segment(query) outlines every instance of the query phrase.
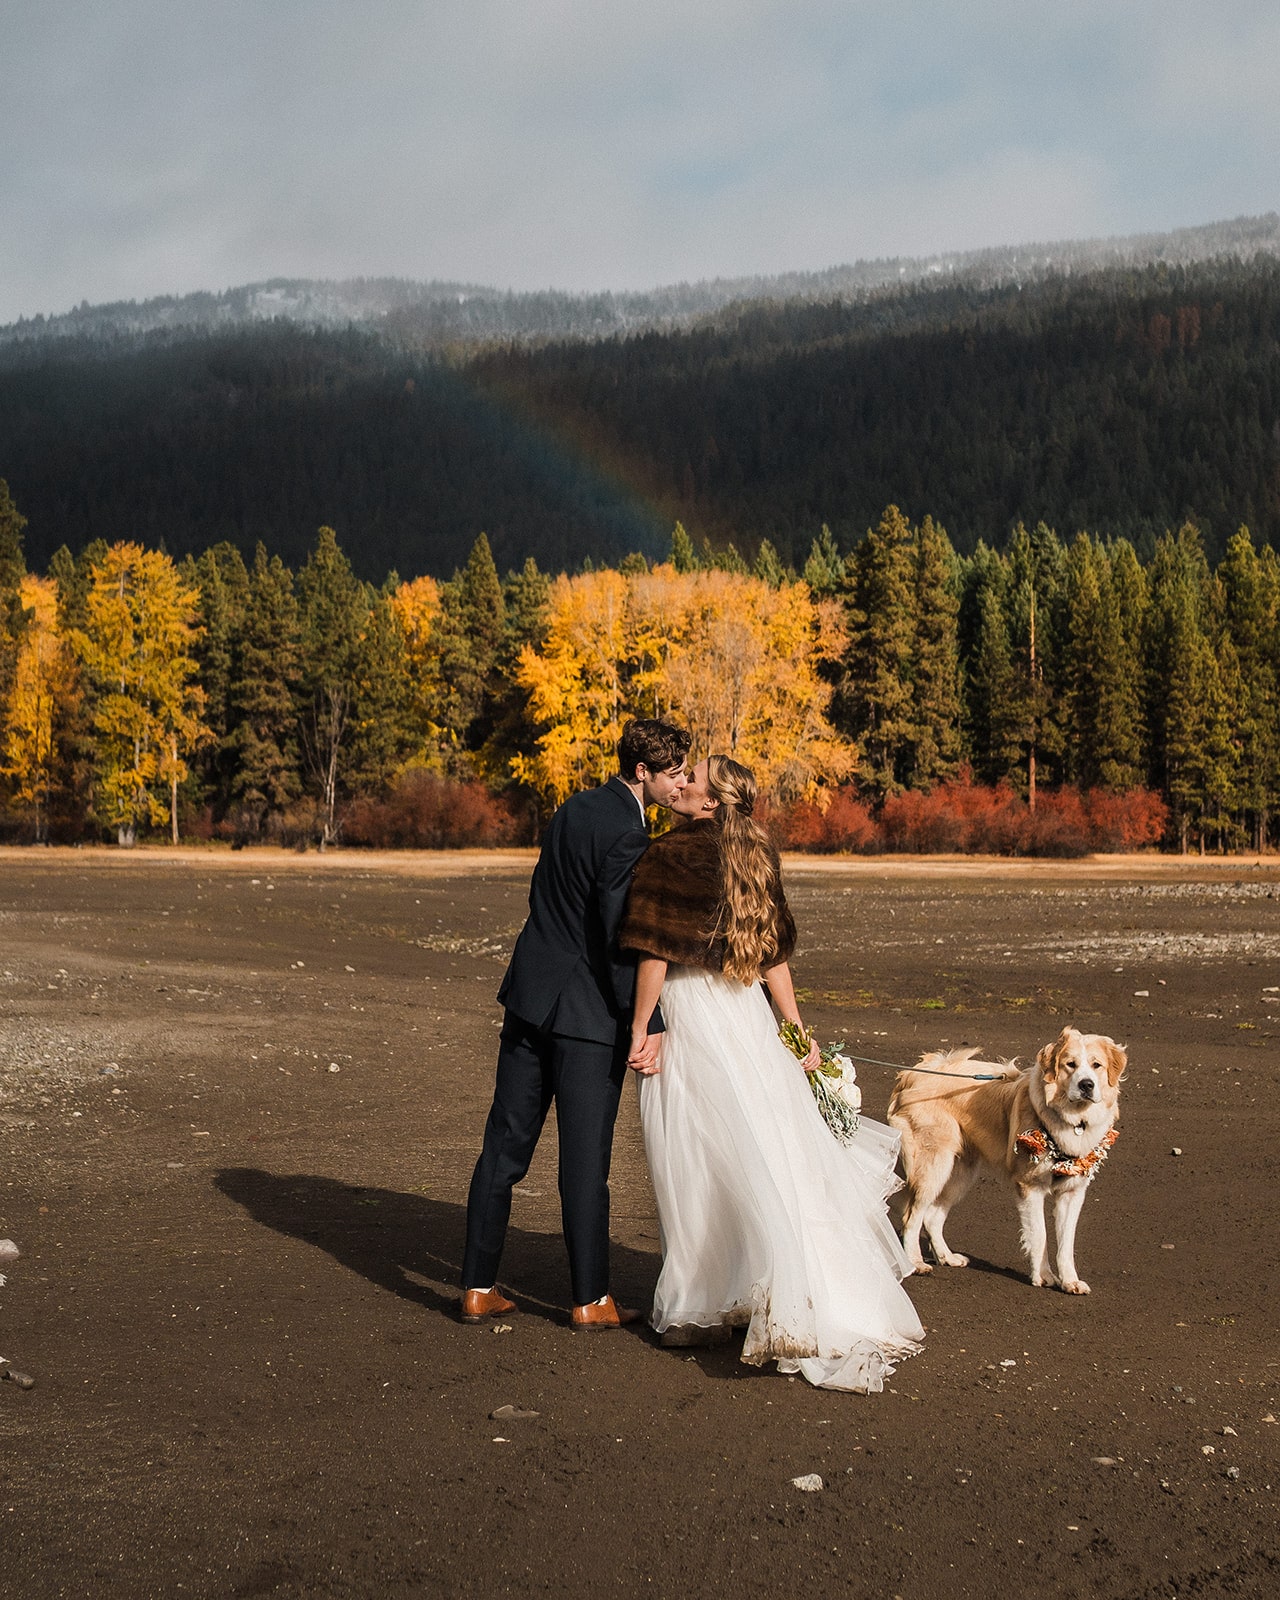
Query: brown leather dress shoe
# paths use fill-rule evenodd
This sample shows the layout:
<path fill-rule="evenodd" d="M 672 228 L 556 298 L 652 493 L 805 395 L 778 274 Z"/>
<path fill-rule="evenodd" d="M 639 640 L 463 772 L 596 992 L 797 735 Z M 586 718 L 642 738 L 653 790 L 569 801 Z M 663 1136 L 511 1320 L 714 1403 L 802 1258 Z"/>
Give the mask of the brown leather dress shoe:
<path fill-rule="evenodd" d="M 463 1323 L 478 1324 L 488 1319 L 518 1310 L 514 1302 L 504 1297 L 494 1288 L 489 1290 L 467 1289 L 463 1293 L 460 1309 L 460 1318 Z"/>
<path fill-rule="evenodd" d="M 617 1328 L 639 1321 L 642 1314 L 638 1311 L 618 1306 L 612 1296 L 605 1296 L 603 1303 L 591 1303 L 573 1307 L 571 1314 L 572 1328 L 586 1330 L 600 1330 Z"/>

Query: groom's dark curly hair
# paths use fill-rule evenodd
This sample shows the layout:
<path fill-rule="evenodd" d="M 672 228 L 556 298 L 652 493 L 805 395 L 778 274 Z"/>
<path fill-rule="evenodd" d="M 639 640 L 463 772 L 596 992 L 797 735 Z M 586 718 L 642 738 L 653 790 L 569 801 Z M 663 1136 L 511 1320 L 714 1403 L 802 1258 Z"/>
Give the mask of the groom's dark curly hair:
<path fill-rule="evenodd" d="M 679 765 L 687 756 L 691 743 L 691 737 L 688 732 L 672 724 L 656 719 L 636 719 L 627 722 L 623 729 L 617 752 L 621 775 L 628 782 L 635 782 L 636 767 L 643 763 L 652 772 L 662 772 Z"/>

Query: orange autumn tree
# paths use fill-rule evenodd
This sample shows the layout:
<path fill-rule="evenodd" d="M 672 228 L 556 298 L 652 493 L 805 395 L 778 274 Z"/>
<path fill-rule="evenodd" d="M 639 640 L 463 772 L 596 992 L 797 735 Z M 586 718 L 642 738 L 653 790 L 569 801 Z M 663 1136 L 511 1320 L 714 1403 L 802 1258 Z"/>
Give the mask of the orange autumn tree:
<path fill-rule="evenodd" d="M 91 567 L 84 626 L 72 632 L 69 639 L 94 694 L 92 717 L 95 747 L 94 809 L 102 823 L 115 828 L 121 845 L 133 845 L 139 824 L 169 824 L 177 843 L 177 790 L 189 771 L 184 758 L 211 735 L 200 719 L 205 694 L 194 681 L 197 591 L 184 582 L 170 558 L 132 543 L 117 543 Z"/>
<path fill-rule="evenodd" d="M 807 583 L 785 584 L 776 589 L 755 576 L 715 570 L 680 574 L 667 565 L 635 579 L 633 594 L 634 634 L 645 650 L 635 682 L 652 697 L 653 715 L 668 715 L 690 728 L 696 753 L 729 753 L 753 769 L 763 792 L 776 800 L 814 799 L 851 772 L 855 753 L 826 720 L 832 690 L 821 678 L 821 665 L 837 656 L 842 645 L 835 606 L 814 601 Z"/>
<path fill-rule="evenodd" d="M 441 679 L 439 627 L 442 613 L 440 585 L 434 578 L 426 575 L 401 583 L 390 596 L 390 606 L 402 638 L 410 704 L 405 707 L 405 719 L 421 742 L 413 762 L 430 770 L 442 770 L 441 748 L 445 735 L 438 719 L 442 685 Z"/>
<path fill-rule="evenodd" d="M 18 645 L 13 688 L 5 720 L 1 770 L 10 782 L 14 802 L 33 813 L 36 841 L 47 841 L 49 800 L 54 762 L 55 730 L 59 716 L 65 715 L 78 695 L 75 661 L 59 631 L 57 585 L 53 580 L 28 574 L 21 579 L 19 596 L 26 623 Z"/>
<path fill-rule="evenodd" d="M 550 805 L 558 805 L 577 789 L 604 782 L 616 768 L 614 749 L 629 711 L 625 691 L 625 669 L 628 662 L 628 579 L 617 571 L 607 570 L 557 578 L 551 587 L 546 640 L 538 650 L 525 645 L 518 662 L 517 679 L 528 695 L 529 716 L 540 728 L 536 755 L 511 758 L 512 775 L 536 789 Z"/>
<path fill-rule="evenodd" d="M 630 716 L 658 716 L 684 723 L 693 735 L 695 756 L 715 751 L 731 753 L 754 769 L 763 791 L 776 799 L 817 798 L 850 773 L 856 753 L 834 732 L 826 717 L 831 692 L 819 669 L 843 647 L 834 608 L 814 601 L 806 583 L 777 588 L 744 573 L 681 571 L 666 563 L 646 573 L 595 572 L 558 580 L 553 587 L 547 638 L 541 649 L 523 652 L 518 676 L 529 697 L 529 714 L 541 726 L 537 756 L 513 763 L 514 772 L 555 804 L 586 783 L 603 781 L 613 769 L 613 749 L 623 722 Z"/>

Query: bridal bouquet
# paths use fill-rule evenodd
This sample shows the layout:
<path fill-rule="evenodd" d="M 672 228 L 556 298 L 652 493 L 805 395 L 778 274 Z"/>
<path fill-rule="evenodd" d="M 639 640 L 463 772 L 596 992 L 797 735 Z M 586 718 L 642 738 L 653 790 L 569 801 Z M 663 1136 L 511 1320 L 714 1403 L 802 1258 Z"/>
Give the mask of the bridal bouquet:
<path fill-rule="evenodd" d="M 806 1076 L 822 1117 L 840 1143 L 849 1144 L 858 1131 L 861 1097 L 852 1060 L 844 1053 L 844 1043 L 820 1046 L 820 1065 Z M 779 1028 L 779 1035 L 785 1045 L 801 1061 L 808 1055 L 813 1039 L 811 1032 L 785 1020 Z"/>

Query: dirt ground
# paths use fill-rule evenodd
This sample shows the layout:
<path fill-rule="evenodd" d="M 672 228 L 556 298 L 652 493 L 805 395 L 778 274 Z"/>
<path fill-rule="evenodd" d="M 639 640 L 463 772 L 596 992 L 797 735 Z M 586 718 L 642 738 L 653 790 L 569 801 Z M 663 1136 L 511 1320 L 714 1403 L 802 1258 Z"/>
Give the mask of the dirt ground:
<path fill-rule="evenodd" d="M 1010 1198 L 989 1181 L 955 1213 L 949 1237 L 975 1264 L 910 1281 L 929 1336 L 880 1397 L 841 1396 L 738 1363 L 735 1350 L 665 1351 L 645 1332 L 579 1335 L 568 1328 L 551 1133 L 519 1192 L 502 1278 L 523 1306 L 506 1328 L 463 1328 L 453 1317 L 467 1183 L 487 1109 L 499 1015 L 493 995 L 522 916 L 531 856 L 388 856 L 0 851 L 0 1230 L 23 1249 L 0 1293 L 0 1354 L 36 1384 L 0 1383 L 4 1467 L 0 1595 L 94 1597 L 706 1596 L 1021 1597 L 1270 1596 L 1280 1592 L 1275 1251 L 1280 1029 L 1280 862 L 1109 861 L 1042 867 L 984 862 L 788 862 L 806 1014 L 824 1036 L 890 1064 L 946 1043 L 1026 1058 L 1069 1022 L 1115 1035 L 1131 1048 L 1119 1143 L 1085 1203 L 1077 1254 L 1091 1297 L 1032 1289 L 1024 1276 Z M 614 1159 L 614 1289 L 643 1305 L 657 1277 L 657 1227 L 629 1090 Z M 893 1072 L 861 1066 L 866 1111 L 883 1117 Z M 804 1494 L 790 1480 L 812 1472 L 826 1487 Z"/>

